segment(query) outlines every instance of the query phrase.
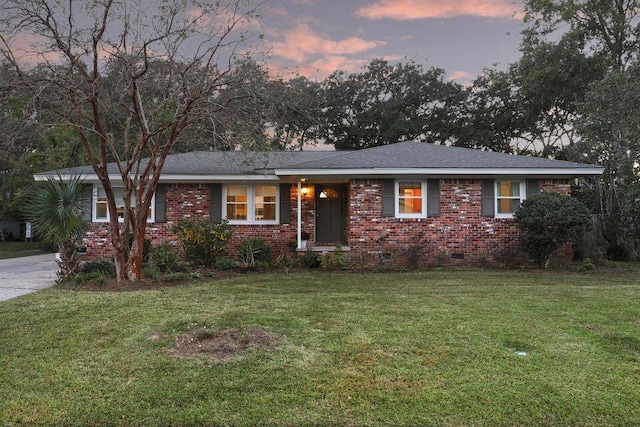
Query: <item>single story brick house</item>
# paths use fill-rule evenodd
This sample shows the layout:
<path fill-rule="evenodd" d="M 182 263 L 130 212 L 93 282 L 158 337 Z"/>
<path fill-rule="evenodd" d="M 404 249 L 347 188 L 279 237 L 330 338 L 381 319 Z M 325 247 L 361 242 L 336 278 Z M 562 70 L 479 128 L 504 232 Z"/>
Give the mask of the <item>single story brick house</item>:
<path fill-rule="evenodd" d="M 604 169 L 599 166 L 408 141 L 389 145 L 355 151 L 192 152 L 168 156 L 156 191 L 147 229 L 148 236 L 155 244 L 167 241 L 178 244 L 170 226 L 182 218 L 228 219 L 233 231 L 230 256 L 243 237 L 258 237 L 270 243 L 274 254 L 287 251 L 294 241 L 300 252 L 305 245 L 303 237 L 310 236 L 309 247 L 316 251 L 330 251 L 338 245 L 344 249 L 351 261 L 364 265 L 383 263 L 407 264 L 410 250 L 420 247 L 420 264 L 489 264 L 498 253 L 513 245 L 519 234 L 513 216 L 522 200 L 543 190 L 569 194 L 573 180 L 578 177 L 600 175 Z M 37 174 L 35 180 L 43 180 L 52 175 L 70 176 L 80 174 L 91 187 L 91 196 L 84 213 L 89 223 L 84 239 L 88 259 L 109 258 L 111 249 L 107 229 L 108 214 L 104 192 L 91 167 L 87 166 Z M 113 183 L 118 179 L 117 169 L 113 166 Z"/>

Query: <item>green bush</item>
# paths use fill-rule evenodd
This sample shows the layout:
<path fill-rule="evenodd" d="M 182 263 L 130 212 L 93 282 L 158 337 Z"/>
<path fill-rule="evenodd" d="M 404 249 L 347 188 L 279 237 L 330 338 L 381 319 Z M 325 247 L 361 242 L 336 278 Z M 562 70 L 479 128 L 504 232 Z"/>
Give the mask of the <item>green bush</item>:
<path fill-rule="evenodd" d="M 320 264 L 320 260 L 316 253 L 315 254 L 311 248 L 307 248 L 306 252 L 305 252 L 304 256 L 301 257 L 302 263 L 302 264 L 308 268 L 316 268 L 321 265 Z"/>
<path fill-rule="evenodd" d="M 339 270 L 347 268 L 348 264 L 347 259 L 347 255 L 341 245 L 337 245 L 334 251 L 326 254 L 320 258 L 320 263 L 323 270 Z"/>
<path fill-rule="evenodd" d="M 580 201 L 572 197 L 553 192 L 544 192 L 530 197 L 525 200 L 516 214 L 516 220 L 523 233 L 520 240 L 521 246 L 540 267 L 548 267 L 552 253 L 563 245 L 582 236 L 588 230 L 592 224 L 590 212 Z"/>
<path fill-rule="evenodd" d="M 217 223 L 198 219 L 200 220 L 181 220 L 176 224 L 172 228 L 173 233 L 177 236 L 184 248 L 186 257 L 192 264 L 202 266 L 213 266 L 218 258 L 225 254 L 226 246 L 232 235 L 231 229 L 226 220 Z"/>
<path fill-rule="evenodd" d="M 236 266 L 236 262 L 232 259 L 227 257 L 221 257 L 216 260 L 214 267 L 216 270 L 225 271 L 229 271 L 233 270 Z"/>
<path fill-rule="evenodd" d="M 83 284 L 87 282 L 92 282 L 99 286 L 103 286 L 106 284 L 107 278 L 104 273 L 98 271 L 94 271 L 89 273 L 80 273 L 73 278 L 73 281 L 77 284 Z"/>
<path fill-rule="evenodd" d="M 261 239 L 255 238 L 244 238 L 238 250 L 238 255 L 241 262 L 250 266 L 255 266 L 256 264 L 269 265 L 271 261 L 272 250 L 268 243 Z"/>
<path fill-rule="evenodd" d="M 178 263 L 179 259 L 179 255 L 173 246 L 169 243 L 164 243 L 156 247 L 151 250 L 151 257 L 153 265 L 157 268 L 158 271 L 165 273 L 173 270 Z"/>
<path fill-rule="evenodd" d="M 89 261 L 82 264 L 80 271 L 81 274 L 86 275 L 92 274 L 97 272 L 105 276 L 105 277 L 114 278 L 116 277 L 116 268 L 114 262 L 107 260 L 101 259 L 99 260 Z"/>

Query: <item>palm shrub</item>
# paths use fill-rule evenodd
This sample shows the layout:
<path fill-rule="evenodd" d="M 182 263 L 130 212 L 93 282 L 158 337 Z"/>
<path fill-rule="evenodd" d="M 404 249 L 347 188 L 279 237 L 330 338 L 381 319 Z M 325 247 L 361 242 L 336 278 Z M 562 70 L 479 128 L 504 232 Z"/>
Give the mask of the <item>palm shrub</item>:
<path fill-rule="evenodd" d="M 50 178 L 37 188 L 28 202 L 26 209 L 26 216 L 33 226 L 35 234 L 45 242 L 56 247 L 61 257 L 56 260 L 59 267 L 58 277 L 60 281 L 75 277 L 80 271 L 80 261 L 78 257 L 78 243 L 81 238 L 84 227 L 84 223 L 81 215 L 82 193 L 81 189 L 82 181 L 79 177 L 74 177 L 68 180 L 64 180 L 59 176 L 56 178 Z"/>
<path fill-rule="evenodd" d="M 561 246 L 582 236 L 592 226 L 591 213 L 580 201 L 574 198 L 554 192 L 544 192 L 527 198 L 522 204 L 515 217 L 519 227 L 523 232 L 520 239 L 521 246 L 540 267 L 547 268 L 553 252 Z"/>

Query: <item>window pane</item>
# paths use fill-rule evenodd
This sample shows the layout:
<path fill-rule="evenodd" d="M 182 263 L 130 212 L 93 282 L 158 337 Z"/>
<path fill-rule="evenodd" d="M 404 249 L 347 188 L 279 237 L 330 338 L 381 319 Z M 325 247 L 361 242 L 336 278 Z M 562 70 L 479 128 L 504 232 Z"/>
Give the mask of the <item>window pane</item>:
<path fill-rule="evenodd" d="M 247 186 L 228 186 L 227 189 L 227 202 L 236 203 L 247 203 Z"/>
<path fill-rule="evenodd" d="M 247 215 L 248 211 L 247 207 L 248 195 L 248 186 L 229 186 L 227 189 L 227 195 L 226 199 L 227 205 L 226 209 L 227 213 L 227 218 L 230 220 L 247 220 Z"/>
<path fill-rule="evenodd" d="M 255 221 L 270 220 L 276 220 L 276 196 L 277 190 L 276 186 L 255 186 Z"/>
<path fill-rule="evenodd" d="M 422 187 L 421 183 L 418 182 L 414 183 L 399 183 L 399 191 L 400 197 L 421 197 L 422 193 Z"/>
<path fill-rule="evenodd" d="M 398 185 L 399 191 L 398 199 L 399 205 L 399 214 L 422 214 L 422 184 L 419 182 L 403 182 Z"/>
<path fill-rule="evenodd" d="M 499 197 L 520 197 L 520 182 L 504 182 L 499 182 Z"/>
<path fill-rule="evenodd" d="M 319 198 L 324 199 L 337 199 L 339 196 L 338 192 L 335 189 L 331 188 L 326 188 L 321 191 Z"/>
<path fill-rule="evenodd" d="M 227 204 L 227 218 L 230 220 L 247 220 L 247 216 L 246 205 L 240 204 Z"/>
<path fill-rule="evenodd" d="M 498 199 L 498 214 L 511 214 L 516 213 L 518 209 L 520 204 L 520 199 Z"/>
<path fill-rule="evenodd" d="M 105 201 L 101 201 L 99 200 L 96 205 L 96 218 L 99 219 L 106 219 L 107 217 L 107 204 L 105 199 Z"/>

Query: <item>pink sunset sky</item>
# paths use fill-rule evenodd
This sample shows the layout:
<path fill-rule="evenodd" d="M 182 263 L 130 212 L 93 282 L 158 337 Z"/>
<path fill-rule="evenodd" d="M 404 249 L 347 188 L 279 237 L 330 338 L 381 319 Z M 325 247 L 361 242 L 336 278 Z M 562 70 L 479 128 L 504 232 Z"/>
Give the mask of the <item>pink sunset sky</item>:
<path fill-rule="evenodd" d="M 310 78 L 323 78 L 337 70 L 357 72 L 373 58 L 383 58 L 393 61 L 413 60 L 427 67 L 434 66 L 445 70 L 449 79 L 454 79 L 462 83 L 470 83 L 484 68 L 503 67 L 517 59 L 522 25 L 522 5 L 520 0 L 267 0 L 261 18 L 264 41 L 270 53 L 269 62 L 271 71 L 278 73 L 297 72 Z"/>

